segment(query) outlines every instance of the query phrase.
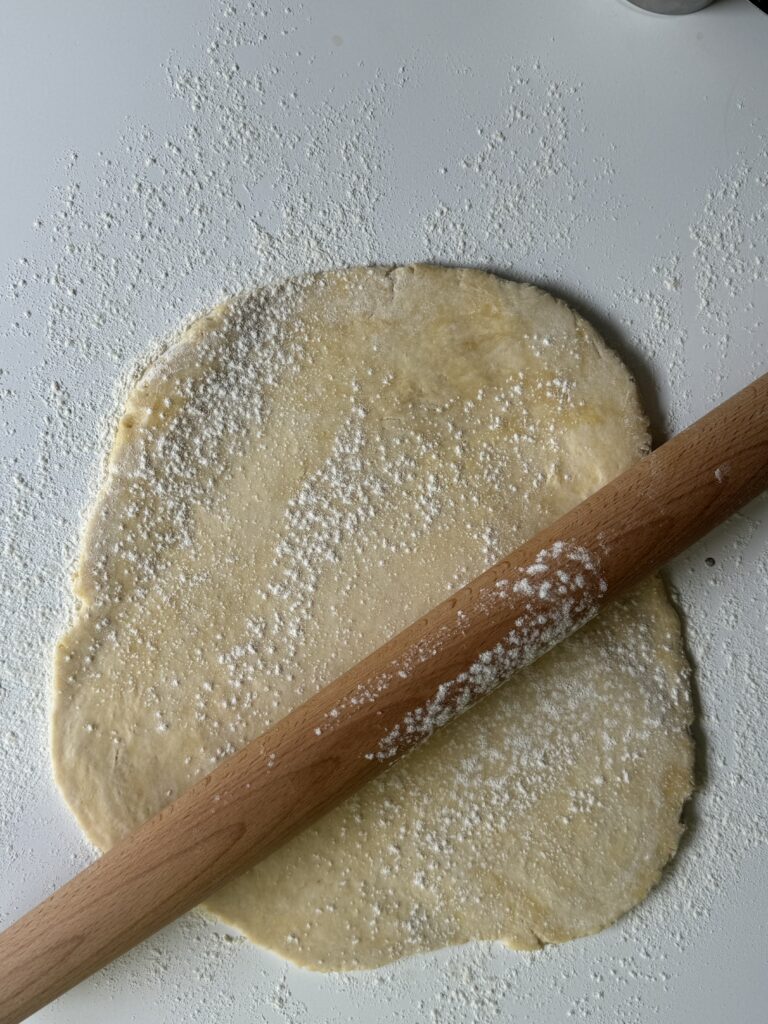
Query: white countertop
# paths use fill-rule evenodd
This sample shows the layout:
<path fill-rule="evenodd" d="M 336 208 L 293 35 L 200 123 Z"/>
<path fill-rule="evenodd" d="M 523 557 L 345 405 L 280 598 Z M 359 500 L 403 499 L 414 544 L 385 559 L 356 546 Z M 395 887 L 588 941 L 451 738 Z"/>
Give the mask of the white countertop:
<path fill-rule="evenodd" d="M 84 865 L 92 855 L 52 785 L 46 743 L 50 648 L 70 609 L 68 578 L 82 512 L 94 485 L 118 386 L 155 338 L 224 291 L 284 273 L 341 263 L 425 260 L 484 266 L 546 285 L 581 309 L 620 352 L 637 376 L 658 440 L 768 368 L 768 18 L 744 0 L 721 0 L 699 14 L 675 19 L 648 15 L 619 0 L 423 0 L 219 3 L 184 0 L 101 5 L 93 0 L 6 0 L 2 12 L 0 211 L 0 611 L 6 638 L 0 666 L 0 925 L 6 925 Z M 177 923 L 34 1017 L 42 1022 L 376 1022 L 517 1020 L 539 1024 L 569 1020 L 719 1024 L 725 1019 L 762 1022 L 768 1002 L 768 642 L 768 502 L 764 497 L 676 562 L 667 573 L 683 612 L 699 700 L 699 789 L 682 849 L 658 889 L 637 909 L 601 935 L 529 956 L 482 944 L 414 959 L 377 972 L 337 977 L 301 972 L 196 916 Z"/>

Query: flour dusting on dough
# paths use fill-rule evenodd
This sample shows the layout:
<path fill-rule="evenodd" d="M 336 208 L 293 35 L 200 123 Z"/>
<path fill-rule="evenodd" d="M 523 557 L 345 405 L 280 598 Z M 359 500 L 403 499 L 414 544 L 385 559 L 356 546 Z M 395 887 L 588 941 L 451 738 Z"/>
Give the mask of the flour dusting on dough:
<path fill-rule="evenodd" d="M 57 649 L 53 745 L 57 781 L 89 835 L 105 848 L 331 680 L 631 464 L 647 447 L 645 423 L 628 373 L 584 320 L 540 290 L 475 271 L 416 266 L 392 269 L 362 268 L 295 279 L 230 299 L 185 330 L 146 371 L 127 398 L 101 493 L 89 521 L 76 583 L 78 618 Z M 413 953 L 479 939 L 499 939 L 524 950 L 596 931 L 644 897 L 678 844 L 680 809 L 691 788 L 690 702 L 679 625 L 658 581 L 650 581 L 529 667 L 259 865 L 215 894 L 207 906 L 257 942 L 305 966 L 327 970 L 376 966 Z M 461 705 L 524 663 L 531 652 L 592 612 L 585 584 L 599 585 L 599 564 L 578 550 L 566 580 L 549 576 L 550 550 L 507 584 L 534 607 L 559 607 L 564 587 L 574 600 L 566 618 L 545 612 L 519 624 L 515 636 L 389 737 L 379 754 L 431 735 L 451 701 Z M 354 699 L 376 701 L 376 685 Z M 333 714 L 315 728 L 332 728 Z"/>

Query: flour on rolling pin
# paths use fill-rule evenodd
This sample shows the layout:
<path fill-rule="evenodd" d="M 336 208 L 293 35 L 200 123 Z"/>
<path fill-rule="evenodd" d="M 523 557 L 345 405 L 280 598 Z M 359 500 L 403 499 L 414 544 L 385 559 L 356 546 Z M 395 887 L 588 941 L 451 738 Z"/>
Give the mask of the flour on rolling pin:
<path fill-rule="evenodd" d="M 595 595 L 605 592 L 606 582 L 600 575 L 596 558 L 582 547 L 556 542 L 551 548 L 541 550 L 533 563 L 516 573 L 514 579 L 502 578 L 476 597 L 473 612 L 484 615 L 496 605 L 505 606 L 523 596 L 525 604 L 512 629 L 503 640 L 483 652 L 465 671 L 440 685 L 435 695 L 423 707 L 408 713 L 402 723 L 387 733 L 375 752 L 365 756 L 384 761 L 394 760 L 413 747 L 426 740 L 439 728 L 489 694 L 519 670 L 535 661 L 594 617 L 600 607 Z M 399 674 L 406 678 L 417 662 L 426 660 L 438 652 L 415 649 L 400 664 Z M 371 687 L 373 698 L 386 691 L 391 677 L 385 676 Z M 461 636 L 466 613 L 458 609 L 455 633 Z M 350 699 L 359 703 L 366 699 L 366 691 Z M 341 709 L 335 709 L 329 714 L 335 719 Z"/>
<path fill-rule="evenodd" d="M 80 607 L 58 650 L 53 742 L 57 781 L 88 834 L 104 848 L 392 636 L 635 461 L 647 448 L 645 421 L 627 371 L 585 321 L 544 292 L 475 271 L 412 267 L 331 272 L 239 296 L 190 326 L 143 375 L 128 398 L 100 496 L 87 528 L 77 584 Z M 680 810 L 691 788 L 690 698 L 679 624 L 660 583 L 651 580 L 343 804 L 211 898 L 206 906 L 257 942 L 303 965 L 326 970 L 376 966 L 409 954 L 483 936 L 525 949 L 586 934 L 612 922 L 655 884 L 681 833 Z M 602 582 L 597 555 L 556 543 L 534 556 L 524 572 L 499 577 L 482 601 L 521 603 L 520 621 L 472 664 L 464 664 L 419 711 L 391 722 L 369 758 L 383 761 L 427 738 L 438 724 L 592 616 Z M 384 676 L 359 690 L 360 702 L 387 700 Z M 314 728 L 332 731 L 351 709 L 337 706 Z M 459 614 L 444 643 L 461 641 Z"/>

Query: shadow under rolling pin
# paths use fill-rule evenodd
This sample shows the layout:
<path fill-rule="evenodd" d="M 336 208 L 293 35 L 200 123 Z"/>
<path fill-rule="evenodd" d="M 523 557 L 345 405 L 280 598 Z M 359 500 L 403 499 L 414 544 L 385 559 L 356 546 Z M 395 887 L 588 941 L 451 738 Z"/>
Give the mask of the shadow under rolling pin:
<path fill-rule="evenodd" d="M 227 880 L 258 861 L 509 677 L 590 620 L 602 607 L 689 546 L 768 486 L 768 373 L 639 462 L 355 666 L 217 768 L 0 935 L 0 1024 L 15 1024 L 198 903 Z"/>

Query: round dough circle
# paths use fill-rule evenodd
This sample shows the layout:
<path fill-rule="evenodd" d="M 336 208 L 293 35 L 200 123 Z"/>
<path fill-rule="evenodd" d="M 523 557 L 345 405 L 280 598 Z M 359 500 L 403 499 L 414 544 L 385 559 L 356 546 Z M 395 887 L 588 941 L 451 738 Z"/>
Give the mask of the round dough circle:
<path fill-rule="evenodd" d="M 589 325 L 561 302 L 535 288 L 477 271 L 415 266 L 394 269 L 358 268 L 289 281 L 233 298 L 189 326 L 145 372 L 127 399 L 100 493 L 88 522 L 75 583 L 76 621 L 57 646 L 52 741 L 57 783 L 87 834 L 104 849 L 304 699 L 455 589 L 623 470 L 648 447 L 645 423 L 631 378 Z M 681 808 L 691 789 L 690 696 L 679 624 L 659 580 L 651 580 L 259 865 L 222 889 L 206 906 L 260 944 L 308 968 L 370 968 L 409 954 L 475 939 L 499 939 L 519 949 L 596 932 L 644 897 L 679 843 Z"/>

